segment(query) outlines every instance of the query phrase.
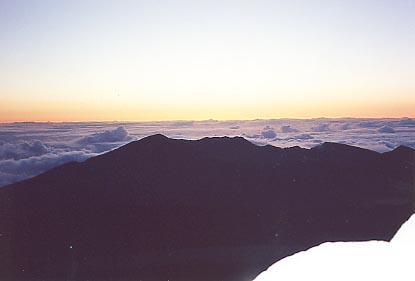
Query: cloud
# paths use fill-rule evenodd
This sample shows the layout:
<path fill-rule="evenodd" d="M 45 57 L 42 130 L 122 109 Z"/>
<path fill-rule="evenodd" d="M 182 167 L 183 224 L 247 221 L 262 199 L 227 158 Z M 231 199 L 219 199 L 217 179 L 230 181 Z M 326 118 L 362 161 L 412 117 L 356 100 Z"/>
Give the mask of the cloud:
<path fill-rule="evenodd" d="M 293 139 L 300 140 L 307 140 L 314 139 L 314 137 L 309 134 L 303 134 L 295 136 L 294 135 Z"/>
<path fill-rule="evenodd" d="M 383 126 L 377 130 L 378 132 L 385 133 L 395 133 L 395 130 L 391 127 L 387 126 Z"/>
<path fill-rule="evenodd" d="M 18 180 L 22 180 L 39 174 L 52 168 L 63 164 L 68 162 L 75 161 L 83 161 L 90 157 L 98 155 L 96 153 L 92 153 L 85 151 L 72 151 L 70 152 L 54 153 L 50 153 L 39 156 L 33 156 L 28 158 L 15 160 L 16 159 L 12 159 L 0 160 L 0 186 L 8 184 Z"/>
<path fill-rule="evenodd" d="M 26 177 L 23 175 L 16 174 L 14 173 L 10 173 L 4 172 L 0 170 L 0 187 L 7 185 L 11 183 L 17 182 L 25 179 Z"/>
<path fill-rule="evenodd" d="M 413 279 L 413 254 L 415 251 L 415 215 L 413 215 L 401 228 L 390 243 L 382 241 L 356 242 L 346 242 L 324 243 L 318 246 L 286 258 L 272 265 L 269 269 L 258 276 L 254 281 L 269 281 L 282 280 L 286 281 L 299 280 L 314 280 L 325 281 L 338 280 L 342 281 L 359 280 L 395 280 L 408 281 Z"/>
<path fill-rule="evenodd" d="M 54 167 L 73 161 L 83 161 L 88 158 L 113 149 L 132 139 L 124 127 L 120 126 L 115 129 L 92 133 L 81 137 L 76 133 L 72 134 L 77 138 L 67 141 L 65 136 L 59 141 L 55 140 L 56 128 L 44 128 L 45 124 L 41 124 L 40 129 L 31 131 L 32 135 L 37 137 L 38 132 L 47 132 L 50 134 L 49 138 L 54 141 L 47 144 L 38 140 L 34 140 L 10 142 L 0 141 L 0 186 L 4 185 L 35 176 Z M 87 124 L 85 128 L 101 128 L 96 124 Z M 33 126 L 33 124 L 24 123 L 25 126 L 29 125 Z"/>
<path fill-rule="evenodd" d="M 138 139 L 157 133 L 162 133 L 170 137 L 189 139 L 198 139 L 208 136 L 243 136 L 253 143 L 260 145 L 268 144 L 280 147 L 300 146 L 306 148 L 314 147 L 317 143 L 331 141 L 353 145 L 381 152 L 388 151 L 400 145 L 405 145 L 415 148 L 415 120 L 410 118 L 382 119 L 367 119 L 351 118 L 329 119 L 289 119 L 226 121 L 214 121 L 210 120 L 198 121 L 135 122 L 121 123 L 117 122 L 53 123 L 54 122 L 0 124 L 0 182 L 0 186 L 43 172 L 55 165 L 59 165 L 61 155 L 63 160 L 72 155 L 71 160 L 82 160 L 88 157 L 109 151 L 122 145 L 134 139 Z M 386 133 L 377 130 L 384 126 L 392 128 L 396 133 Z M 13 160 L 9 166 L 2 164 L 4 160 Z M 27 162 L 12 163 L 14 161 L 26 159 Z M 296 133 L 291 130 L 297 130 L 302 133 Z"/>
<path fill-rule="evenodd" d="M 242 135 L 255 144 L 269 144 L 280 147 L 300 146 L 306 148 L 310 148 L 321 142 L 339 142 L 373 150 L 380 152 L 390 151 L 400 145 L 405 145 L 411 147 L 415 147 L 415 126 L 408 125 L 404 128 L 398 124 L 403 120 L 405 124 L 410 124 L 412 120 L 403 119 L 369 119 L 349 118 L 329 119 L 309 119 L 303 120 L 287 119 L 244 121 Z M 270 129 L 277 127 L 287 126 L 287 122 L 291 128 L 294 128 L 301 132 L 301 134 L 283 136 L 276 131 L 276 137 L 272 138 L 266 138 L 260 133 L 265 129 Z M 383 126 L 388 126 L 394 129 L 395 133 L 387 133 L 376 131 Z M 258 135 L 258 128 L 263 128 L 260 130 Z M 229 129 L 228 134 L 233 133 Z M 399 127 L 399 130 L 395 129 Z"/>
<path fill-rule="evenodd" d="M 402 118 L 399 122 L 398 120 L 398 125 L 401 126 L 415 126 L 415 119 L 410 119 L 412 118 L 404 117 L 406 118 Z"/>
<path fill-rule="evenodd" d="M 112 130 L 107 130 L 103 132 L 93 133 L 95 134 L 88 135 L 77 140 L 78 143 L 83 144 L 109 143 L 120 142 L 131 140 L 131 138 L 125 128 L 120 126 L 116 129 Z"/>
<path fill-rule="evenodd" d="M 0 143 L 0 159 L 18 159 L 27 158 L 33 156 L 38 156 L 49 152 L 50 148 L 39 140 L 33 141 L 20 141 L 11 143 L 7 142 Z"/>
<path fill-rule="evenodd" d="M 257 139 L 261 138 L 261 135 L 259 134 L 251 134 L 253 135 L 246 134 L 242 134 L 243 137 L 250 139 Z"/>
<path fill-rule="evenodd" d="M 358 124 L 359 127 L 366 128 L 375 128 L 381 126 L 385 124 L 385 122 L 386 121 L 377 119 L 378 120 L 375 120 L 363 121 Z"/>
<path fill-rule="evenodd" d="M 275 133 L 274 129 L 268 126 L 267 126 L 262 130 L 261 135 L 262 137 L 268 139 L 272 139 L 276 137 L 276 133 Z"/>
<path fill-rule="evenodd" d="M 338 124 L 336 127 L 340 130 L 346 130 L 350 129 L 351 125 L 352 124 L 346 123 L 341 123 L 343 124 Z"/>
<path fill-rule="evenodd" d="M 328 124 L 319 124 L 310 128 L 314 132 L 326 132 L 331 131 L 331 130 Z"/>
<path fill-rule="evenodd" d="M 289 125 L 283 125 L 282 127 L 281 125 L 280 131 L 283 133 L 287 133 L 298 132 L 298 130 L 294 128 Z"/>
<path fill-rule="evenodd" d="M 176 121 L 171 123 L 172 126 L 181 127 L 186 127 L 193 126 L 194 121 Z"/>

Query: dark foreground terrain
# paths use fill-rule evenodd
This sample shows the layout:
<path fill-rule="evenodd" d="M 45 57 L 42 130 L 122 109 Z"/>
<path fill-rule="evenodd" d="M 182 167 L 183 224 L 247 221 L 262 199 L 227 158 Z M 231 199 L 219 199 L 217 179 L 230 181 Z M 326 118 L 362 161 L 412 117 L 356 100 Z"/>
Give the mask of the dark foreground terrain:
<path fill-rule="evenodd" d="M 326 241 L 390 240 L 401 225 L 415 211 L 415 151 L 404 146 L 383 154 L 342 144 L 326 143 L 312 149 L 292 148 L 283 149 L 270 146 L 258 147 L 241 138 L 207 138 L 196 141 L 175 140 L 159 135 L 154 135 L 81 163 L 69 163 L 38 176 L 0 189 L 0 280 L 17 281 L 59 280 L 90 281 L 124 280 L 173 281 L 249 281 L 279 259 Z"/>

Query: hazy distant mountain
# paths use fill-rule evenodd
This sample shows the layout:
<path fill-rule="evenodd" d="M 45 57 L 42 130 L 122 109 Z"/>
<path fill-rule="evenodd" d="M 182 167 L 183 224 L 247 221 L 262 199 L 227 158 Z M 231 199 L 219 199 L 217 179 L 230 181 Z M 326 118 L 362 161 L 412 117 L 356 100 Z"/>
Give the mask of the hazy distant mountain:
<path fill-rule="evenodd" d="M 251 280 L 270 265 L 283 257 L 327 241 L 359 241 L 373 239 L 390 240 L 401 224 L 415 211 L 415 150 L 403 146 L 383 154 L 342 144 L 325 143 L 312 149 L 295 147 L 284 149 L 268 146 L 256 146 L 242 138 L 207 138 L 195 141 L 169 139 L 161 135 L 153 135 L 81 163 L 73 162 L 56 168 L 36 177 L 0 189 L 0 280 L 147 280 L 236 281 Z"/>

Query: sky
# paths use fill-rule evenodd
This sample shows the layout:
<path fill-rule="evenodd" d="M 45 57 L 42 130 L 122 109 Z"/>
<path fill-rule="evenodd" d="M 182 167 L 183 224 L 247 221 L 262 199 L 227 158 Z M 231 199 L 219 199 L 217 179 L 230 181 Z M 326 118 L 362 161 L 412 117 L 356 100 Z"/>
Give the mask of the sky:
<path fill-rule="evenodd" d="M 209 119 L 228 120 L 266 118 L 355 117 L 415 117 L 415 57 L 413 50 L 415 43 L 415 0 L 334 0 L 246 1 L 242 0 L 204 1 L 165 0 L 157 1 L 53 0 L 0 0 L 0 122 L 27 121 L 95 121 L 204 120 Z"/>

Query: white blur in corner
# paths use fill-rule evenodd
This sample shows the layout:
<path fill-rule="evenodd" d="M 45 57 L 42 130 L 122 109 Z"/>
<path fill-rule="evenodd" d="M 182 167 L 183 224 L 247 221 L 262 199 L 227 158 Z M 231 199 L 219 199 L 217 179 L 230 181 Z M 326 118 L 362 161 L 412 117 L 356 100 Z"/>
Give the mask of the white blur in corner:
<path fill-rule="evenodd" d="M 391 280 L 404 281 L 415 280 L 415 265 L 414 261 L 415 253 L 415 215 L 413 215 L 400 229 L 390 243 L 381 241 L 357 242 L 328 242 L 286 258 L 276 263 L 260 274 L 254 281 L 280 281 L 309 280 L 330 281 L 334 280 L 338 281 L 365 280 Z"/>

